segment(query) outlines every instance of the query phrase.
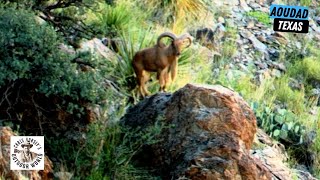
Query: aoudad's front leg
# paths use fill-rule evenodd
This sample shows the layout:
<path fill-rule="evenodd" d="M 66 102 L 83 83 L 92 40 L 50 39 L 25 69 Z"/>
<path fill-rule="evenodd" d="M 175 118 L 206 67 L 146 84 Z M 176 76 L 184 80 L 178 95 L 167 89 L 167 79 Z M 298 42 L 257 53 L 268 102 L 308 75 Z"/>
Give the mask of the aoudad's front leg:
<path fill-rule="evenodd" d="M 161 92 L 165 91 L 166 85 L 166 76 L 168 71 L 168 67 L 165 68 L 160 70 L 159 69 L 157 73 L 158 73 L 157 75 L 159 78 L 160 89 L 158 90 Z"/>

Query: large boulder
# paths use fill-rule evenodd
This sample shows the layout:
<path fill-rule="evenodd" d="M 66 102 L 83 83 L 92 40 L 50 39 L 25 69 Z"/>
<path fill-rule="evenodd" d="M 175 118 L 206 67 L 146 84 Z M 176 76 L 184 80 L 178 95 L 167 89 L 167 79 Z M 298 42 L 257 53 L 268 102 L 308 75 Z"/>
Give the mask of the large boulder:
<path fill-rule="evenodd" d="M 22 170 L 10 170 L 10 137 L 12 136 L 16 136 L 16 134 L 8 127 L 0 127 L 0 178 L 16 180 L 24 179 L 43 180 L 48 180 L 53 179 L 54 175 L 53 174 L 53 167 L 52 163 L 49 158 L 45 155 L 44 164 L 44 170 L 32 170 L 28 171 Z"/>
<path fill-rule="evenodd" d="M 189 84 L 172 94 L 162 93 L 147 98 L 132 108 L 128 110 L 127 114 L 122 118 L 121 123 L 127 127 L 142 130 L 146 129 L 159 121 L 163 122 L 167 128 L 163 128 L 157 138 L 161 141 L 151 145 L 146 145 L 143 149 L 137 156 L 141 164 L 155 168 L 158 175 L 165 179 L 176 179 L 180 178 L 195 179 L 271 179 L 271 175 L 267 170 L 259 161 L 251 156 L 249 151 L 252 145 L 256 130 L 256 119 L 253 112 L 248 105 L 238 94 L 231 90 L 221 86 L 205 86 Z"/>

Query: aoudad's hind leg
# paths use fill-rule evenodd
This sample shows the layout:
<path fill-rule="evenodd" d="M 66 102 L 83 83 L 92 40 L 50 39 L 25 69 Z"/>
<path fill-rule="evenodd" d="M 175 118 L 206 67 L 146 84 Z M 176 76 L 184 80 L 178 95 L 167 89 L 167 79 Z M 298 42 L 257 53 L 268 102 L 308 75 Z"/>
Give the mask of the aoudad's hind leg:
<path fill-rule="evenodd" d="M 144 71 L 143 74 L 143 91 L 145 96 L 149 96 L 150 94 L 150 93 L 147 89 L 146 83 L 149 81 L 150 77 L 148 72 Z"/>

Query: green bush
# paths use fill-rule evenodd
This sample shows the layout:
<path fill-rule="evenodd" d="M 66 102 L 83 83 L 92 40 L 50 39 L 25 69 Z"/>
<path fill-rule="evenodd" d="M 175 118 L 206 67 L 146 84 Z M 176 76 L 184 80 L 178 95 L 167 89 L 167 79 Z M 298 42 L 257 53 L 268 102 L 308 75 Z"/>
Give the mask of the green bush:
<path fill-rule="evenodd" d="M 77 101 L 82 100 L 90 102 L 98 102 L 105 94 L 101 83 L 94 81 L 100 75 L 93 72 L 83 73 L 77 70 L 77 65 L 71 62 L 75 57 L 58 50 L 58 46 L 62 41 L 53 28 L 37 22 L 34 14 L 28 11 L 23 10 L 9 9 L 0 9 L 0 55 L 1 59 L 0 64 L 0 88 L 16 82 L 21 81 L 31 83 L 39 93 L 47 94 L 47 96 L 54 95 L 63 97 L 67 97 L 72 100 Z M 87 58 L 98 60 L 93 56 L 87 56 Z"/>

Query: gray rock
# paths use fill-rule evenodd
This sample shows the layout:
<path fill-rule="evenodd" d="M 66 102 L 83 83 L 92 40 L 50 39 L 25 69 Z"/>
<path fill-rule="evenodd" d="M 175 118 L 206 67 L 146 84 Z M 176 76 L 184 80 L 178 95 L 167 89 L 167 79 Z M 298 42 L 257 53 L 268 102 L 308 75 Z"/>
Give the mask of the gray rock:
<path fill-rule="evenodd" d="M 315 21 L 319 26 L 320 24 L 320 17 L 315 17 Z"/>
<path fill-rule="evenodd" d="M 295 166 L 294 173 L 295 171 L 297 175 L 299 180 L 319 180 L 315 178 L 308 172 L 308 168 L 304 165 L 299 164 Z"/>
<path fill-rule="evenodd" d="M 58 49 L 66 53 L 71 55 L 75 55 L 76 53 L 76 51 L 70 46 L 68 46 L 64 44 L 59 44 Z"/>
<path fill-rule="evenodd" d="M 239 21 L 237 23 L 238 28 L 240 26 L 243 20 L 244 16 L 242 13 L 233 13 L 232 16 L 235 21 Z"/>
<path fill-rule="evenodd" d="M 241 63 L 237 65 L 241 68 L 239 69 L 245 72 L 248 73 L 250 72 L 250 70 L 249 72 L 248 67 Z"/>
<path fill-rule="evenodd" d="M 241 13 L 241 11 L 240 7 L 236 6 L 232 8 L 232 11 L 236 13 Z"/>
<path fill-rule="evenodd" d="M 269 6 L 271 3 L 272 2 L 275 0 L 255 0 L 255 2 L 261 5 L 265 6 Z"/>
<path fill-rule="evenodd" d="M 250 2 L 249 5 L 252 9 L 257 10 L 261 9 L 261 5 L 258 4 L 254 2 Z"/>
<path fill-rule="evenodd" d="M 272 69 L 271 74 L 271 75 L 279 78 L 280 76 L 281 78 L 281 71 L 277 69 Z"/>
<path fill-rule="evenodd" d="M 271 74 L 270 69 L 264 69 L 256 71 L 257 76 L 258 75 L 262 75 L 263 78 L 261 79 L 270 78 L 271 76 Z"/>
<path fill-rule="evenodd" d="M 301 50 L 302 49 L 302 45 L 301 42 L 297 41 L 296 43 L 295 41 L 295 45 L 297 49 Z"/>
<path fill-rule="evenodd" d="M 257 36 L 257 39 L 261 42 L 266 43 L 267 41 L 266 36 L 264 35 L 261 35 Z"/>
<path fill-rule="evenodd" d="M 280 53 L 279 50 L 273 48 L 269 48 L 268 51 L 270 56 L 270 60 L 276 61 L 274 60 L 276 60 L 280 57 Z"/>
<path fill-rule="evenodd" d="M 246 12 L 253 10 L 251 9 L 253 8 L 249 7 L 245 0 L 238 0 L 240 1 L 240 5 L 242 9 Z"/>
<path fill-rule="evenodd" d="M 282 2 L 282 0 L 272 0 L 274 1 L 270 4 L 281 4 Z"/>
<path fill-rule="evenodd" d="M 258 159 L 262 161 L 263 166 L 270 170 L 271 171 L 273 175 L 273 179 L 290 180 L 291 180 L 294 174 L 292 173 L 291 169 L 286 166 L 285 162 L 287 159 L 287 155 L 285 152 L 284 146 L 278 143 L 274 143 L 268 135 L 262 131 L 263 130 L 258 129 L 257 133 L 258 141 L 266 143 L 264 148 L 260 149 L 256 149 L 251 152 L 252 155 Z"/>
<path fill-rule="evenodd" d="M 249 31 L 245 31 L 240 33 L 242 37 L 243 36 L 245 38 L 249 39 L 252 43 L 255 49 L 257 49 L 257 50 L 266 54 L 268 53 L 267 50 L 267 46 L 261 42 Z"/>
<path fill-rule="evenodd" d="M 255 21 L 253 20 L 249 20 L 251 21 L 248 21 L 246 28 L 247 26 L 247 29 L 251 29 L 255 27 Z"/>
<path fill-rule="evenodd" d="M 236 27 L 235 22 L 233 19 L 226 19 L 226 26 L 233 28 Z"/>
<path fill-rule="evenodd" d="M 257 62 L 257 61 L 253 63 L 260 69 L 267 69 L 268 67 L 268 65 L 267 64 L 263 62 L 264 63 L 261 62 Z"/>
<path fill-rule="evenodd" d="M 225 5 L 238 6 L 239 5 L 239 1 L 237 0 L 229 0 L 227 1 L 223 1 Z"/>
<path fill-rule="evenodd" d="M 272 62 L 271 65 L 272 67 L 282 71 L 286 71 L 286 67 L 285 67 L 284 63 Z"/>
<path fill-rule="evenodd" d="M 309 23 L 309 25 L 312 29 L 313 30 L 317 33 L 320 33 L 320 26 L 319 28 L 313 20 L 310 20 Z"/>
<path fill-rule="evenodd" d="M 119 60 L 120 57 L 114 52 L 104 45 L 100 39 L 94 38 L 91 40 L 85 41 L 80 44 L 81 48 L 76 51 L 83 52 L 90 52 L 106 59 L 111 60 Z"/>
<path fill-rule="evenodd" d="M 311 95 L 317 96 L 320 95 L 320 89 L 317 89 L 315 88 L 311 90 Z"/>
<path fill-rule="evenodd" d="M 224 35 L 226 31 L 226 29 L 223 24 L 219 23 L 218 23 L 214 31 L 214 38 L 217 39 L 222 39 L 220 38 L 224 37 Z"/>
<path fill-rule="evenodd" d="M 289 83 L 288 84 L 291 89 L 297 90 L 301 90 L 303 86 L 303 83 L 298 81 L 298 80 L 293 78 L 289 78 Z"/>
<path fill-rule="evenodd" d="M 222 24 L 226 23 L 225 22 L 225 18 L 224 18 L 220 16 L 218 18 L 218 22 Z"/>
<path fill-rule="evenodd" d="M 259 28 L 259 32 L 261 32 L 261 29 L 265 29 L 268 27 L 266 25 L 260 22 L 259 21 L 256 25 L 257 28 Z"/>
<path fill-rule="evenodd" d="M 260 11 L 267 13 L 269 13 L 269 6 L 267 7 L 262 7 L 261 6 Z"/>

